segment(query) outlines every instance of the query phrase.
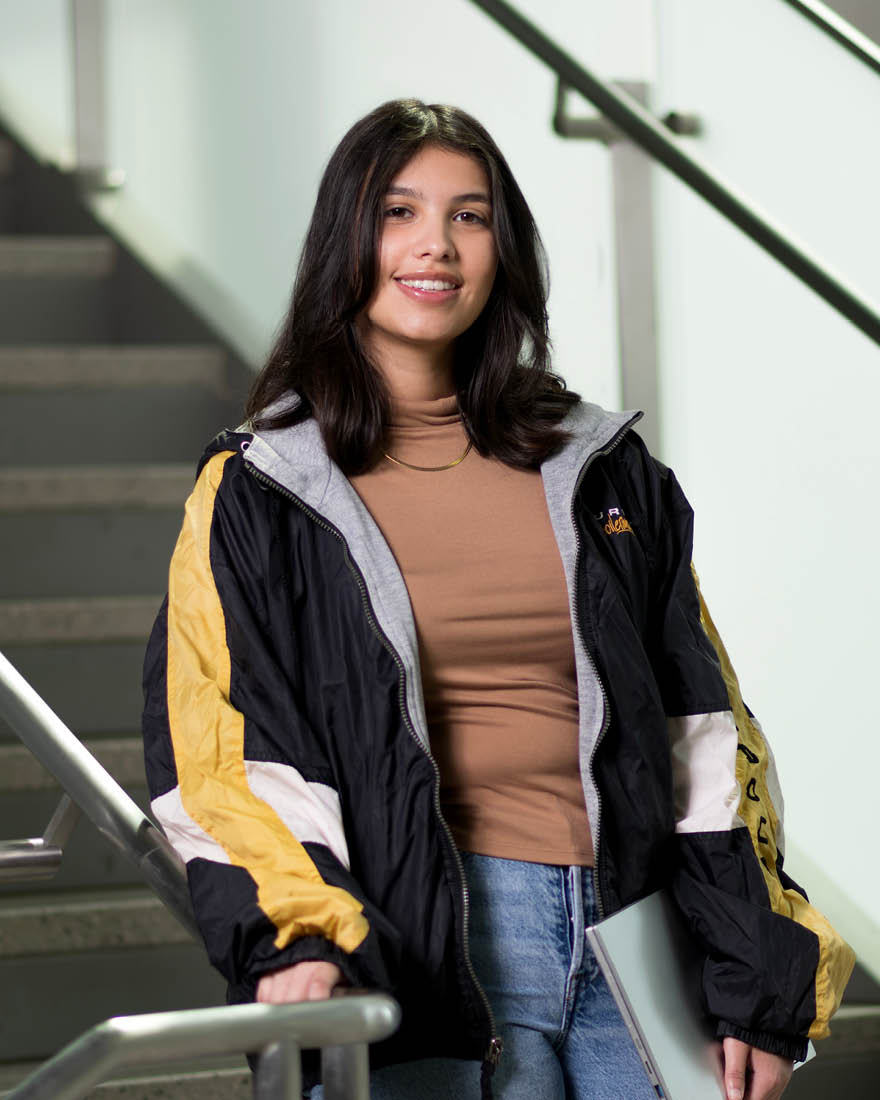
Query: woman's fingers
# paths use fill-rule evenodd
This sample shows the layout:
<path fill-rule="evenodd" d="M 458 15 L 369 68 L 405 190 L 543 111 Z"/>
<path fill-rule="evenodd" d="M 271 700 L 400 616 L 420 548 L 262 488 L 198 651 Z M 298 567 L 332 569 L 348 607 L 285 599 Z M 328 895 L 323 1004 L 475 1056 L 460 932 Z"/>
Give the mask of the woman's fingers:
<path fill-rule="evenodd" d="M 723 1040 L 725 1100 L 778 1100 L 790 1080 L 793 1068 L 791 1060 L 761 1050 L 733 1038 L 728 1037 Z"/>
<path fill-rule="evenodd" d="M 260 978 L 257 985 L 256 1000 L 261 1003 L 279 1004 L 328 999 L 334 987 L 342 981 L 341 971 L 335 964 L 317 961 L 306 961 L 275 971 Z"/>
<path fill-rule="evenodd" d="M 729 1037 L 723 1040 L 723 1047 L 724 1083 L 726 1100 L 744 1100 L 746 1085 L 746 1072 L 750 1047 L 745 1043 Z"/>

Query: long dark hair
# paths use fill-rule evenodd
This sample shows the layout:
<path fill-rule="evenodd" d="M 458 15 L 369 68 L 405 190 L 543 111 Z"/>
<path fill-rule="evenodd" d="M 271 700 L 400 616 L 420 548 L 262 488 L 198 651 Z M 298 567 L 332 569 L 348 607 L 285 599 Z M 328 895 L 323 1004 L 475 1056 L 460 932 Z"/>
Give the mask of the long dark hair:
<path fill-rule="evenodd" d="M 535 467 L 567 438 L 559 423 L 570 406 L 579 400 L 550 369 L 546 303 L 548 284 L 545 255 L 534 219 L 504 157 L 482 124 L 460 109 L 403 98 L 383 104 L 355 124 L 336 147 L 324 173 L 298 267 L 290 308 L 267 362 L 251 390 L 245 415 L 256 428 L 282 428 L 314 415 L 330 455 L 347 475 L 366 471 L 377 462 L 390 413 L 390 397 L 382 375 L 371 362 L 359 336 L 355 320 L 371 299 L 377 278 L 382 211 L 387 189 L 399 171 L 425 146 L 436 146 L 475 157 L 488 176 L 499 265 L 490 296 L 479 318 L 455 342 L 454 379 L 463 422 L 476 450 L 517 467 Z M 293 390 L 300 396 L 299 405 L 273 414 L 266 409 Z"/>

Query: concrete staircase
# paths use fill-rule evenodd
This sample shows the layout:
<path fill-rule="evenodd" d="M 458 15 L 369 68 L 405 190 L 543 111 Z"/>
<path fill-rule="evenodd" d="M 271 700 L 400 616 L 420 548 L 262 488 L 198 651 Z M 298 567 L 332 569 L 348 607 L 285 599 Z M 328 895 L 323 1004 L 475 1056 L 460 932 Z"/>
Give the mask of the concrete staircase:
<path fill-rule="evenodd" d="M 105 234 L 78 203 L 70 183 L 52 170 L 36 164 L 0 132 L 0 648 L 143 808 L 147 803 L 139 729 L 141 665 L 146 638 L 166 587 L 167 567 L 202 447 L 220 428 L 237 424 L 249 373 L 195 316 Z M 113 1015 L 224 1003 L 224 985 L 203 954 L 120 857 L 84 818 L 67 846 L 61 871 L 51 883 L 0 884 L 0 1096 L 40 1062 L 95 1023 Z M 60 796 L 56 785 L 0 720 L 0 839 L 41 835 Z M 243 1058 L 216 1066 L 156 1071 L 102 1087 L 95 1095 L 143 1100 L 153 1097 L 223 1100 L 251 1095 Z"/>
<path fill-rule="evenodd" d="M 170 1067 L 148 1074 L 139 1074 L 109 1082 L 95 1089 L 90 1095 L 97 1100 L 183 1100 L 252 1100 L 253 1092 L 249 1071 L 236 1064 L 215 1061 L 209 1066 L 192 1066 L 182 1074 L 179 1069 Z M 10 1072 L 0 1065 L 0 1097 L 4 1096 L 27 1074 L 38 1068 L 39 1063 L 15 1065 Z"/>

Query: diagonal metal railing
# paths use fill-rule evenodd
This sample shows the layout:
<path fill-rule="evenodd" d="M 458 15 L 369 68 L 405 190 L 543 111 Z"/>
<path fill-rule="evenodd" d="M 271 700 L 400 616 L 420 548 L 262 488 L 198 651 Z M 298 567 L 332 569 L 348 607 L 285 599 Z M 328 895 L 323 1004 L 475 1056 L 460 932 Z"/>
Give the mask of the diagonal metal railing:
<path fill-rule="evenodd" d="M 400 1008 L 388 994 L 358 993 L 320 1002 L 275 1006 L 253 1004 L 117 1017 L 99 1024 L 56 1054 L 5 1096 L 7 1100 L 82 1100 L 96 1087 L 124 1069 L 240 1053 L 260 1053 L 253 1086 L 256 1100 L 300 1100 L 302 1094 L 300 1050 L 321 1048 L 322 1076 L 325 1100 L 369 1100 L 369 1067 L 366 1043 L 380 1040 L 392 1034 L 399 1024 Z"/>
<path fill-rule="evenodd" d="M 199 937 L 192 911 L 183 864 L 165 836 L 94 757 L 2 653 L 0 653 L 0 713 L 35 757 L 60 784 L 66 796 L 133 865 L 166 906 L 195 939 Z M 0 844 L 0 875 L 6 866 L 16 873 L 39 872 L 43 864 L 51 872 L 60 860 L 57 834 L 59 817 L 69 819 L 69 807 L 64 797 L 43 838 Z"/>
<path fill-rule="evenodd" d="M 799 12 L 853 55 L 880 75 L 880 47 L 869 37 L 861 32 L 848 21 L 819 0 L 783 0 L 790 6 Z"/>
<path fill-rule="evenodd" d="M 746 197 L 703 164 L 636 100 L 610 85 L 583 66 L 505 0 L 470 0 L 551 69 L 564 84 L 578 91 L 623 132 L 698 194 L 876 343 L 880 345 L 880 311 L 783 229 Z"/>

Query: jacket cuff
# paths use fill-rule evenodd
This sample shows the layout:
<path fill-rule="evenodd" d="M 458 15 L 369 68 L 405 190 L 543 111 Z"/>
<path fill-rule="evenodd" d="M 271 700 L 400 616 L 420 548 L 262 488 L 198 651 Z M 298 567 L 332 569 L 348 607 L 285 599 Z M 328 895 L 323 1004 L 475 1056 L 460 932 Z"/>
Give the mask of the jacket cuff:
<path fill-rule="evenodd" d="M 802 1063 L 806 1059 L 808 1048 L 808 1039 L 786 1036 L 743 1028 L 727 1021 L 718 1020 L 715 1038 L 722 1039 L 729 1036 L 766 1052 Z"/>
<path fill-rule="evenodd" d="M 249 976 L 254 982 L 265 974 L 306 961 L 316 961 L 329 962 L 338 966 L 346 983 L 351 986 L 363 986 L 371 984 L 352 956 L 324 937 L 317 935 L 298 938 L 284 950 L 273 960 L 264 960 L 249 971 Z"/>

